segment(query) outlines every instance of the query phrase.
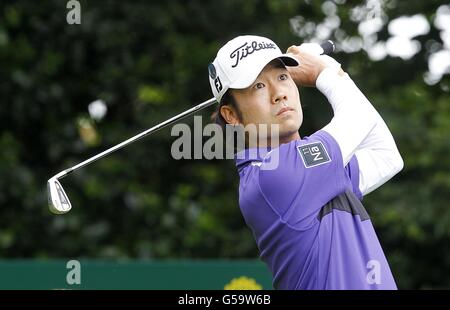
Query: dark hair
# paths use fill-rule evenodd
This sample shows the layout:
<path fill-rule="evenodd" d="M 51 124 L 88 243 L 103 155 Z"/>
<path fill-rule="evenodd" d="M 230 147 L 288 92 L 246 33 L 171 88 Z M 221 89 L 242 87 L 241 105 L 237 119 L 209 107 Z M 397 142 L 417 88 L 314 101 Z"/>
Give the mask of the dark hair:
<path fill-rule="evenodd" d="M 237 102 L 230 90 L 227 90 L 222 97 L 218 107 L 212 115 L 211 120 L 215 122 L 222 130 L 223 135 L 224 139 L 223 140 L 224 146 L 227 146 L 228 144 L 233 147 L 235 153 L 239 151 L 238 147 L 237 138 L 235 139 L 237 132 L 233 132 L 233 136 L 227 136 L 226 131 L 227 133 L 227 126 L 229 123 L 225 120 L 220 112 L 221 106 L 227 105 L 233 108 L 236 113 L 239 120 L 242 120 L 242 114 L 237 104 Z M 239 127 L 234 127 L 233 125 L 233 130 L 239 130 Z"/>
<path fill-rule="evenodd" d="M 212 115 L 211 119 L 217 124 L 225 131 L 225 126 L 229 123 L 225 120 L 220 112 L 221 107 L 225 105 L 227 105 L 231 107 L 236 111 L 237 115 L 240 120 L 242 119 L 242 115 L 240 110 L 234 97 L 230 90 L 227 90 L 223 96 L 216 111 Z"/>

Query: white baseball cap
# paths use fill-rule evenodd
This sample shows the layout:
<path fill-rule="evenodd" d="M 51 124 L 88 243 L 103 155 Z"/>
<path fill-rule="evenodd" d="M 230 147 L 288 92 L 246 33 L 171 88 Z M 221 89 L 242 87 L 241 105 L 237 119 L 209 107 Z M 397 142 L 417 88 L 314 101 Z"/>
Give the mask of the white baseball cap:
<path fill-rule="evenodd" d="M 295 66 L 299 65 L 298 61 L 293 57 L 282 53 L 278 46 L 271 40 L 264 37 L 249 35 L 239 36 L 226 43 L 218 52 L 216 57 L 212 63 L 208 66 L 210 84 L 214 97 L 220 102 L 224 94 L 229 88 L 238 89 L 243 89 L 249 87 L 256 79 L 265 66 L 274 59 L 279 59 L 283 62 L 285 66 Z"/>

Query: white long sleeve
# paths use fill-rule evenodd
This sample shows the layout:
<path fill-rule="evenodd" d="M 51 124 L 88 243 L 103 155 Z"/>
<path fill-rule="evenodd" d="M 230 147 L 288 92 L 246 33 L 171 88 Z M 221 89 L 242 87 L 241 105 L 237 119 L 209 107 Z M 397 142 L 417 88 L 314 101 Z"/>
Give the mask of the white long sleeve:
<path fill-rule="evenodd" d="M 362 93 L 356 85 L 354 87 L 358 90 L 359 96 L 363 104 L 369 107 L 376 116 L 376 125 L 369 134 L 358 147 L 355 153 L 359 166 L 359 188 L 363 195 L 368 194 L 389 180 L 403 168 L 404 164 L 393 137 L 388 127 L 382 118 L 366 97 Z M 348 75 L 346 77 L 354 84 Z"/>
<path fill-rule="evenodd" d="M 402 169 L 403 161 L 399 153 L 394 140 L 386 124 L 378 113 L 347 74 L 339 76 L 335 70 L 325 69 L 319 76 L 316 83 L 318 89 L 326 96 L 334 111 L 334 118 L 323 129 L 333 136 L 339 145 L 342 153 L 344 166 L 349 162 L 354 153 L 357 158 L 359 167 L 359 188 L 364 196 L 380 186 Z"/>
<path fill-rule="evenodd" d="M 357 95 L 357 87 L 347 78 L 338 74 L 336 69 L 326 68 L 320 74 L 317 79 L 316 84 L 317 88 L 326 96 L 332 107 L 334 112 L 334 118 L 323 129 L 333 136 L 337 142 L 341 150 L 344 166 L 348 163 L 356 151 L 358 147 L 369 134 L 376 125 L 376 116 L 370 108 L 366 105 L 361 103 L 361 99 Z"/>

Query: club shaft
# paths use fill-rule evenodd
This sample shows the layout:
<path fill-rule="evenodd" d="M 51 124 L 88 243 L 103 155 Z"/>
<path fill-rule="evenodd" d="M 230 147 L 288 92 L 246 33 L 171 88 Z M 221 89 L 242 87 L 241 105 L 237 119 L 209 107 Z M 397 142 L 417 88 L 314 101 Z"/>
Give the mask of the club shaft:
<path fill-rule="evenodd" d="M 72 167 L 61 172 L 54 176 L 54 178 L 60 179 L 64 177 L 70 173 L 76 170 L 100 159 L 130 144 L 144 137 L 177 121 L 196 112 L 197 112 L 214 104 L 217 102 L 215 98 L 210 99 L 163 122 L 132 137 L 102 152 Z M 322 43 L 321 46 L 325 54 L 330 54 L 334 52 L 335 48 L 334 43 L 329 40 Z"/>
<path fill-rule="evenodd" d="M 63 171 L 55 176 L 59 179 L 64 177 L 70 173 L 76 170 L 100 159 L 130 144 L 156 131 L 174 123 L 183 118 L 206 108 L 216 103 L 217 102 L 215 98 L 212 98 L 208 100 L 189 109 L 167 120 L 132 137 L 102 152 L 74 166 Z"/>

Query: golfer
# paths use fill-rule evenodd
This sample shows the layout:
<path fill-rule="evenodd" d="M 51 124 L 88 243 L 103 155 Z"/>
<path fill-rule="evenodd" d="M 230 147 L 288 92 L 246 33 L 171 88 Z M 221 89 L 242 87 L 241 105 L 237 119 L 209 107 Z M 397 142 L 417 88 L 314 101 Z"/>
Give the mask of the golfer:
<path fill-rule="evenodd" d="M 275 43 L 267 38 L 256 36 L 239 36 L 225 44 L 218 52 L 208 71 L 213 94 L 220 103 L 217 118 L 218 123 L 237 126 L 260 125 L 278 125 L 278 139 L 268 136 L 265 142 L 247 143 L 245 149 L 236 154 L 236 165 L 240 177 L 239 196 L 240 208 L 246 223 L 251 228 L 258 247 L 260 256 L 272 273 L 274 289 L 397 289 L 396 284 L 368 214 L 361 202 L 363 197 L 386 182 L 403 168 L 403 162 L 390 131 L 379 114 L 337 62 L 329 56 L 321 55 L 321 46 L 312 43 L 290 47 L 284 55 Z M 326 97 L 334 112 L 334 116 L 327 125 L 308 137 L 299 135 L 303 117 L 298 87 L 314 86 Z M 277 164 L 273 166 L 275 155 Z"/>

